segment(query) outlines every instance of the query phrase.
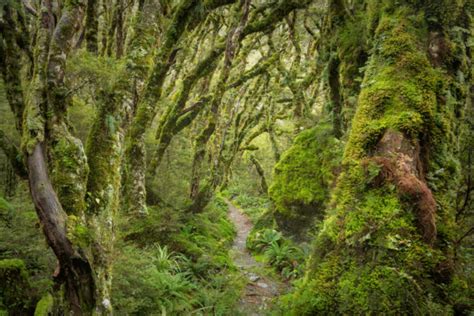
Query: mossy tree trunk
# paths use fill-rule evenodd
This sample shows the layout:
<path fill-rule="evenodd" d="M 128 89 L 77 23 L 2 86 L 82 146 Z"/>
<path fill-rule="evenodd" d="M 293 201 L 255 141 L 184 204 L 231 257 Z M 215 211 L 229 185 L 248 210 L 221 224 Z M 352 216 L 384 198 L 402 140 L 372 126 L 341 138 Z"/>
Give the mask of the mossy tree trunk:
<path fill-rule="evenodd" d="M 87 3 L 86 17 L 85 26 L 85 37 L 87 50 L 92 53 L 98 54 L 98 25 L 99 27 L 98 18 L 98 13 L 99 1 L 95 0 L 88 0 Z"/>
<path fill-rule="evenodd" d="M 202 131 L 195 141 L 195 150 L 193 158 L 193 163 L 190 190 L 190 195 L 193 201 L 189 208 L 190 212 L 198 212 L 202 210 L 210 200 L 214 191 L 222 182 L 226 177 L 225 170 L 230 171 L 230 165 L 235 154 L 231 155 L 233 157 L 227 161 L 218 155 L 212 158 L 212 162 L 210 175 L 204 180 L 202 180 L 202 166 L 206 151 L 207 143 L 214 133 L 218 124 L 220 103 L 227 89 L 226 83 L 228 79 L 230 68 L 226 70 L 226 63 L 224 60 L 224 65 L 214 92 L 207 126 Z M 292 12 L 297 9 L 303 8 L 308 5 L 309 1 L 303 1 L 297 2 L 290 1 L 278 3 L 263 19 L 251 20 L 240 32 L 234 45 L 240 45 L 241 41 L 248 36 L 255 33 L 268 31 L 276 24 Z M 270 58 L 269 62 L 264 64 L 264 67 L 256 67 L 247 73 L 246 71 L 241 78 L 228 85 L 229 88 L 235 85 L 240 85 L 255 74 L 264 72 L 266 67 L 270 65 L 277 59 L 275 55 L 275 59 Z M 225 59 L 229 56 L 226 54 Z"/>
<path fill-rule="evenodd" d="M 178 93 L 176 102 L 170 107 L 166 114 L 161 118 L 156 137 L 158 141 L 158 147 L 152 158 L 149 168 L 149 172 L 154 174 L 161 161 L 162 158 L 174 135 L 180 130 L 183 123 L 181 123 L 178 129 L 178 122 L 183 121 L 184 117 L 187 113 L 192 112 L 193 116 L 198 115 L 192 109 L 190 110 L 185 109 L 186 102 L 188 101 L 191 91 L 200 78 L 210 75 L 217 68 L 218 58 L 226 47 L 220 43 L 215 48 L 210 51 L 208 55 L 195 66 L 183 80 L 181 88 Z M 202 108 L 204 104 L 208 102 L 209 96 L 202 100 L 196 104 L 197 109 Z M 204 95 L 207 93 L 204 90 Z"/>
<path fill-rule="evenodd" d="M 131 42 L 131 57 L 123 72 L 127 74 L 119 77 L 111 92 L 106 87 L 102 90 L 98 115 L 94 122 L 86 155 L 80 140 L 72 135 L 66 112 L 71 102 L 69 87 L 65 84 L 66 61 L 75 35 L 79 29 L 86 8 L 85 1 L 66 1 L 56 24 L 51 9 L 52 3 L 46 0 L 41 2 L 35 41 L 34 70 L 25 87 L 20 80 L 20 65 L 22 53 L 18 45 L 19 15 L 16 7 L 7 6 L 3 13 L 7 18 L 8 24 L 2 33 L 1 48 L 2 61 L 1 66 L 3 79 L 12 78 L 6 88 L 12 109 L 17 117 L 17 126 L 22 135 L 22 144 L 26 165 L 22 164 L 21 156 L 2 132 L 1 137 L 2 149 L 15 159 L 19 175 L 27 170 L 31 193 L 47 241 L 58 259 L 58 268 L 55 273 L 56 288 L 55 298 L 56 308 L 62 312 L 71 312 L 76 315 L 97 313 L 108 314 L 112 311 L 110 299 L 111 268 L 110 256 L 114 239 L 113 230 L 114 213 L 118 210 L 118 194 L 120 190 L 121 160 L 125 129 L 130 118 L 137 79 L 144 76 L 148 67 L 143 61 L 148 55 L 133 54 L 133 49 L 150 49 L 154 42 L 148 41 L 142 42 L 142 38 L 155 33 L 150 28 L 150 19 L 141 17 L 136 30 L 137 40 Z M 154 11 L 148 10 L 150 16 Z"/>
<path fill-rule="evenodd" d="M 63 288 L 64 297 L 67 302 L 65 309 L 77 314 L 90 314 L 96 305 L 95 292 L 96 282 L 86 244 L 77 241 L 76 228 L 84 226 L 85 196 L 85 181 L 88 172 L 85 156 L 80 143 L 69 133 L 65 113 L 68 104 L 67 91 L 64 85 L 64 75 L 66 58 L 71 46 L 70 41 L 77 30 L 83 14 L 84 6 L 83 2 L 67 2 L 61 17 L 55 26 L 50 10 L 51 4 L 47 1 L 42 1 L 38 20 L 39 26 L 37 31 L 35 53 L 35 68 L 26 100 L 23 131 L 23 143 L 27 164 L 31 194 L 48 243 L 57 257 L 59 266 L 55 275 L 56 282 Z"/>
<path fill-rule="evenodd" d="M 155 42 L 148 39 L 157 37 L 158 29 L 155 23 L 157 8 L 155 3 L 151 0 L 145 2 L 136 15 L 133 27 L 134 31 L 126 56 L 127 63 L 121 73 L 110 87 L 100 88 L 98 110 L 87 140 L 87 153 L 90 172 L 87 183 L 87 190 L 88 194 L 86 200 L 88 204 L 87 215 L 88 225 L 93 233 L 92 246 L 95 273 L 101 281 L 97 286 L 97 296 L 101 301 L 110 300 L 112 279 L 112 257 L 115 238 L 114 228 L 115 224 L 115 219 L 121 203 L 120 195 L 122 187 L 122 179 L 125 136 L 136 106 L 135 93 L 147 73 L 148 67 L 146 60 L 150 57 Z M 101 313 L 107 313 L 111 306 L 101 306 Z"/>
<path fill-rule="evenodd" d="M 457 291 L 453 278 L 454 267 L 452 245 L 457 227 L 454 220 L 455 210 L 451 189 L 459 185 L 458 153 L 457 142 L 460 119 L 466 100 L 470 77 L 469 63 L 470 51 L 466 47 L 466 37 L 461 29 L 470 29 L 469 3 L 442 1 L 442 5 L 434 1 L 369 1 L 368 7 L 359 13 L 367 17 L 367 30 L 371 35 L 372 48 L 358 100 L 358 105 L 344 152 L 344 168 L 333 191 L 331 204 L 316 240 L 315 247 L 304 282 L 288 302 L 294 314 L 396 313 L 403 314 L 449 314 L 458 308 L 460 297 L 450 297 L 449 291 Z"/>
<path fill-rule="evenodd" d="M 148 78 L 138 106 L 136 115 L 131 125 L 130 132 L 126 146 L 126 164 L 124 184 L 125 206 L 128 212 L 140 215 L 147 214 L 146 201 L 146 154 L 144 137 L 147 129 L 150 125 L 157 112 L 157 103 L 161 96 L 163 84 L 166 78 L 166 74 L 174 61 L 176 54 L 176 48 L 181 37 L 189 24 L 197 24 L 201 21 L 214 9 L 233 2 L 229 0 L 209 0 L 198 6 L 197 0 L 184 0 L 179 4 L 170 21 L 166 31 L 163 36 L 162 42 L 155 57 L 154 66 Z"/>
<path fill-rule="evenodd" d="M 261 189 L 263 193 L 263 194 L 267 194 L 268 190 L 268 187 L 266 179 L 264 170 L 257 158 L 253 155 L 250 155 L 250 159 L 252 163 L 253 163 L 255 167 L 257 172 L 261 179 Z"/>
<path fill-rule="evenodd" d="M 210 111 L 207 125 L 198 136 L 195 141 L 195 145 L 192 168 L 192 175 L 190 189 L 190 196 L 193 202 L 189 209 L 194 212 L 200 211 L 209 201 L 213 191 L 222 180 L 222 173 L 218 165 L 221 164 L 220 157 L 214 157 L 211 169 L 211 177 L 201 189 L 200 186 L 200 176 L 202 165 L 206 151 L 207 144 L 217 127 L 219 116 L 219 109 L 224 95 L 227 82 L 229 78 L 232 63 L 238 51 L 242 37 L 241 35 L 247 22 L 249 11 L 250 1 L 246 0 L 241 3 L 241 7 L 235 14 L 234 18 L 236 21 L 229 31 L 227 35 L 223 66 L 210 105 Z"/>
<path fill-rule="evenodd" d="M 148 173 L 154 176 L 157 168 L 160 164 L 164 154 L 172 139 L 176 134 L 189 125 L 211 99 L 211 95 L 206 95 L 208 89 L 208 85 L 200 92 L 200 96 L 204 94 L 198 101 L 186 108 L 184 108 L 192 90 L 199 78 L 206 76 L 210 77 L 217 67 L 218 57 L 225 51 L 225 42 L 220 42 L 206 55 L 184 79 L 182 85 L 182 89 L 177 93 L 178 97 L 177 101 L 170 107 L 160 120 L 156 135 L 158 142 L 157 148 L 153 155 L 148 169 Z M 237 78 L 232 78 L 231 83 L 226 85 L 226 90 L 238 88 L 246 82 L 260 75 L 264 74 L 267 69 L 276 62 L 277 53 L 273 55 L 261 63 L 257 63 L 254 67 L 244 72 Z"/>

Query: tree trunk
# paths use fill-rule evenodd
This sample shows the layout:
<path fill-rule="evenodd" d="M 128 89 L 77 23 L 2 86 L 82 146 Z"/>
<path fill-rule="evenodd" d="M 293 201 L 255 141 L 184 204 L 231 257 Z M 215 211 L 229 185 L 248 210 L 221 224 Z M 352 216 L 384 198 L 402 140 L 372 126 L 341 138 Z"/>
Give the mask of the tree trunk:
<path fill-rule="evenodd" d="M 432 172 L 449 169 L 447 157 L 455 160 L 456 148 L 454 138 L 456 134 L 455 108 L 465 103 L 465 94 L 455 92 L 465 88 L 469 72 L 466 62 L 467 56 L 450 50 L 448 43 L 454 41 L 463 48 L 467 44 L 458 38 L 451 38 L 432 22 L 434 7 L 430 4 L 411 5 L 404 2 L 381 1 L 373 4 L 362 15 L 371 13 L 372 50 L 359 97 L 357 109 L 344 153 L 344 168 L 333 191 L 332 203 L 318 236 L 304 284 L 298 289 L 291 304 L 293 314 L 358 314 L 362 313 L 433 314 L 449 313 L 444 296 L 434 288 L 449 286 L 453 269 L 452 252 L 449 237 L 455 229 L 450 189 L 457 186 L 459 177 L 455 170 L 433 176 Z M 453 9 L 450 14 L 451 23 L 461 23 L 466 20 L 457 16 L 462 10 Z M 445 19 L 443 4 L 443 9 L 435 13 L 438 19 Z M 428 172 L 432 174 L 430 182 L 425 179 Z M 436 182 L 436 191 L 432 186 Z"/>
<path fill-rule="evenodd" d="M 95 0 L 88 0 L 87 3 L 86 17 L 85 26 L 85 37 L 87 50 L 92 53 L 97 54 L 98 52 L 98 21 L 97 12 L 99 1 Z"/>
<path fill-rule="evenodd" d="M 59 265 L 58 269 L 55 273 L 55 280 L 61 284 L 64 282 L 64 289 L 65 297 L 68 302 L 70 310 L 76 315 L 90 314 L 95 306 L 95 283 L 91 265 L 80 248 L 75 248 L 69 239 L 66 224 L 66 215 L 52 186 L 48 176 L 48 171 L 44 153 L 45 147 L 43 143 L 37 143 L 27 158 L 27 162 L 29 174 L 29 180 L 31 195 L 47 241 L 57 257 Z"/>
<path fill-rule="evenodd" d="M 250 158 L 251 161 L 254 165 L 258 174 L 261 179 L 261 189 L 264 194 L 267 194 L 268 192 L 268 186 L 266 181 L 265 174 L 264 170 L 260 163 L 254 155 L 251 155 Z"/>
<path fill-rule="evenodd" d="M 162 43 L 156 55 L 154 67 L 146 83 L 141 100 L 138 106 L 137 113 L 132 123 L 126 147 L 126 164 L 124 184 L 124 198 L 128 212 L 140 215 L 147 214 L 146 201 L 146 153 L 144 139 L 146 130 L 150 125 L 157 112 L 157 108 L 156 104 L 161 97 L 162 87 L 166 77 L 167 72 L 174 60 L 176 47 L 187 26 L 191 22 L 197 22 L 205 18 L 212 9 L 233 1 L 210 1 L 204 12 L 200 11 L 201 9 L 195 0 L 187 0 L 181 2 L 175 12 L 168 28 L 163 36 Z"/>

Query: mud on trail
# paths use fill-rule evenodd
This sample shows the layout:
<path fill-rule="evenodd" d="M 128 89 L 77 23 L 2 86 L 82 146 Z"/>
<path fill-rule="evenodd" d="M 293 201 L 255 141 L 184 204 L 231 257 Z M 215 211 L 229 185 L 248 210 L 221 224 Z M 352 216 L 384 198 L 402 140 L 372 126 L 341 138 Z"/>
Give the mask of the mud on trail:
<path fill-rule="evenodd" d="M 228 216 L 235 226 L 237 234 L 232 247 L 232 257 L 236 266 L 240 269 L 243 275 L 247 277 L 247 283 L 240 299 L 238 313 L 244 315 L 254 316 L 261 315 L 267 315 L 270 310 L 273 299 L 286 291 L 288 287 L 285 283 L 270 277 L 261 272 L 264 268 L 263 264 L 255 260 L 246 247 L 246 240 L 253 226 L 250 220 L 242 211 L 237 208 L 230 202 L 226 200 L 228 207 Z"/>

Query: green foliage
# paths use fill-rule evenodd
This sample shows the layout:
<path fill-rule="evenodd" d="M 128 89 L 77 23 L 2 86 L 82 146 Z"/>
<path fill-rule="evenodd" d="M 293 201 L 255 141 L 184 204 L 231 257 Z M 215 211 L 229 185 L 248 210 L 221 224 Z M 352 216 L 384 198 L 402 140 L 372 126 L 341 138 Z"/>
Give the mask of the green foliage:
<path fill-rule="evenodd" d="M 274 243 L 280 243 L 283 237 L 281 233 L 273 229 L 263 229 L 263 230 L 255 232 L 250 235 L 247 241 L 247 247 L 251 250 L 259 252 L 263 252 L 267 248 Z"/>
<path fill-rule="evenodd" d="M 4 259 L 0 261 L 0 307 L 3 307 L 12 312 L 21 313 L 29 304 L 28 292 L 30 291 L 30 284 L 28 274 L 26 270 L 25 263 L 19 259 Z"/>
<path fill-rule="evenodd" d="M 249 216 L 251 220 L 254 224 L 259 220 L 261 216 L 269 207 L 269 200 L 267 197 L 253 196 L 242 192 L 236 196 L 236 197 L 233 201 L 234 204 L 243 210 L 245 214 Z"/>
<path fill-rule="evenodd" d="M 286 243 L 272 242 L 269 247 L 268 246 L 264 253 L 266 259 L 268 263 L 282 273 L 283 276 L 287 278 L 301 276 L 302 272 L 302 267 L 298 264 L 303 261 L 302 258 L 302 254 L 299 249 Z"/>
<path fill-rule="evenodd" d="M 123 225 L 128 234 L 124 235 L 125 243 L 120 246 L 121 250 L 114 262 L 114 278 L 112 298 L 115 310 L 120 313 L 137 315 L 150 314 L 158 312 L 172 314 L 206 313 L 210 311 L 217 315 L 229 314 L 239 295 L 241 285 L 235 272 L 228 252 L 234 233 L 233 227 L 226 217 L 227 206 L 221 198 L 215 198 L 203 212 L 193 217 L 184 217 L 183 211 L 164 208 L 152 208 L 149 217 Z"/>
<path fill-rule="evenodd" d="M 254 252 L 263 254 L 266 263 L 273 267 L 284 277 L 288 279 L 293 278 L 300 277 L 303 271 L 304 253 L 302 249 L 296 246 L 288 239 L 284 238 L 282 234 L 276 230 L 266 228 L 268 229 L 255 230 L 250 234 L 247 240 L 247 248 Z"/>
<path fill-rule="evenodd" d="M 189 280 L 190 276 L 187 272 L 180 272 L 177 263 L 177 259 L 172 256 L 163 256 L 163 248 L 156 246 L 151 249 L 141 249 L 128 245 L 124 245 L 122 249 L 122 253 L 116 260 L 114 271 L 115 276 L 113 286 L 113 294 L 112 298 L 115 303 L 115 309 L 121 313 L 138 315 L 149 314 L 158 311 L 173 314 L 191 310 L 196 301 L 192 296 L 193 291 L 196 290 L 196 286 Z"/>
<path fill-rule="evenodd" d="M 67 75 L 72 84 L 84 89 L 83 85 L 89 88 L 100 87 L 101 90 L 106 91 L 111 89 L 116 81 L 122 79 L 119 75 L 124 66 L 123 61 L 119 61 L 105 56 L 98 56 L 85 50 L 82 50 L 71 56 L 68 62 Z M 97 93 L 98 91 L 92 91 Z"/>
<path fill-rule="evenodd" d="M 241 46 L 230 70 L 232 79 L 240 88 L 227 91 L 213 120 L 217 127 L 203 153 L 202 180 L 219 155 L 226 168 L 221 186 L 230 186 L 225 195 L 234 199 L 255 224 L 246 246 L 287 279 L 295 279 L 296 290 L 280 300 L 283 315 L 387 314 L 434 315 L 460 314 L 473 311 L 472 236 L 465 235 L 472 227 L 471 157 L 472 137 L 458 121 L 474 116 L 464 109 L 473 104 L 468 98 L 472 73 L 472 4 L 467 0 L 385 0 L 312 2 L 306 10 L 289 11 L 307 6 L 308 0 L 286 1 L 258 1 L 249 7 L 249 22 L 235 44 Z M 72 243 L 98 255 L 93 262 L 94 273 L 101 275 L 102 261 L 113 264 L 111 303 L 117 315 L 233 315 L 244 284 L 228 253 L 236 232 L 227 217 L 227 204 L 218 196 L 203 211 L 193 215 L 181 210 L 188 204 L 192 157 L 192 140 L 210 117 L 206 107 L 188 130 L 172 139 L 154 178 L 146 178 L 149 216 L 140 218 L 129 216 L 118 204 L 121 173 L 131 168 L 140 176 L 126 184 L 141 189 L 145 152 L 152 153 L 157 144 L 151 122 L 159 111 L 161 122 L 179 114 L 178 126 L 195 114 L 192 101 L 218 86 L 225 43 L 223 37 L 231 25 L 221 28 L 222 21 L 234 20 L 242 6 L 217 9 L 229 0 L 138 1 L 147 8 L 135 16 L 137 5 L 123 7 L 123 25 L 119 26 L 113 12 L 103 12 L 100 25 L 106 50 L 116 47 L 121 30 L 127 38 L 125 57 L 115 58 L 73 47 L 71 55 L 59 58 L 67 64 L 62 91 L 42 91 L 48 83 L 41 69 L 37 82 L 27 82 L 32 70 L 27 53 L 39 50 L 29 46 L 27 29 L 38 35 L 32 19 L 14 14 L 0 21 L 8 32 L 9 17 L 26 25 L 18 25 L 15 46 L 21 47 L 21 78 L 25 83 L 21 95 L 38 97 L 41 105 L 24 112 L 23 149 L 31 150 L 38 141 L 46 141 L 50 177 L 67 214 L 67 236 Z M 12 200 L 0 197 L 0 315 L 32 314 L 35 305 L 35 315 L 49 315 L 53 304 L 51 275 L 57 262 L 45 242 L 24 181 Z M 387 170 L 377 163 L 360 164 L 377 154 L 376 145 L 387 130 L 398 131 L 420 150 L 419 177 L 428 184 L 436 200 L 437 241 L 432 247 L 421 240 L 414 206 L 405 202 L 392 181 L 378 181 Z M 0 129 L 15 140 L 20 140 L 4 91 L 4 81 L 0 83 Z M 336 140 L 325 116 L 333 116 L 338 97 L 341 102 L 341 128 L 349 133 Z M 250 151 L 261 162 L 271 189 L 261 193 L 258 175 L 247 160 Z M 205 74 L 185 94 L 181 88 L 194 64 L 200 63 Z M 330 102 L 323 101 L 324 96 L 330 67 L 338 95 Z M 313 238 L 308 231 L 317 231 L 310 259 L 296 240 Z M 302 119 L 288 120 L 289 104 L 304 106 Z M 257 125 L 246 132 L 237 128 L 250 122 L 250 111 L 261 111 Z M 280 151 L 288 147 L 297 126 L 316 126 L 300 133 L 278 162 Z M 237 153 L 228 154 L 225 148 L 236 139 L 244 141 Z M 80 143 L 68 133 L 74 128 L 73 134 L 84 142 L 90 134 L 86 161 Z M 162 111 L 164 103 L 179 101 L 184 96 L 179 108 Z M 65 96 L 63 104 L 49 104 L 51 94 Z M 319 111 L 324 102 L 323 122 L 314 122 L 313 113 Z M 2 34 L 0 53 L 4 58 L 9 39 Z M 19 1 L 5 0 L 13 11 L 25 7 Z M 86 226 L 82 213 L 87 209 L 96 215 Z M 215 55 L 211 63 L 202 62 L 214 44 Z M 243 82 L 254 69 L 259 69 L 254 81 Z M 41 113 L 62 105 L 67 111 Z M 95 204 L 107 204 L 107 212 L 91 207 Z M 59 131 L 54 122 L 68 116 Z M 101 124 L 93 124 L 97 105 Z M 63 6 L 78 5 L 80 1 L 67 0 Z M 7 161 L 0 149 L 0 168 Z M 259 85 L 267 79 L 261 90 L 252 88 L 252 83 Z M 115 7 L 120 2 L 106 1 L 105 6 Z M 88 175 L 93 187 L 84 188 Z M 265 29 L 263 34 L 241 37 Z M 258 100 L 253 107 L 246 99 Z M 131 164 L 122 169 L 126 157 Z M 169 136 L 160 124 L 161 135 Z M 90 177 L 87 166 L 96 172 Z M 251 139 L 253 132 L 264 133 Z"/>
<path fill-rule="evenodd" d="M 29 199 L 25 198 L 29 193 L 22 182 L 17 190 L 17 194 L 12 199 L 8 201 L 0 197 L 0 260 L 11 260 L 9 259 L 21 260 L 25 266 L 25 270 L 29 276 L 29 290 L 25 287 L 23 294 L 30 298 L 30 304 L 35 303 L 35 299 L 40 297 L 46 293 L 51 287 L 52 283 L 50 277 L 56 263 L 52 252 L 45 243 L 42 233 L 37 220 L 37 216 Z"/>
<path fill-rule="evenodd" d="M 12 205 L 5 200 L 4 198 L 0 197 L 0 219 L 6 222 L 11 221 L 11 219 L 13 215 L 13 210 L 14 212 Z"/>

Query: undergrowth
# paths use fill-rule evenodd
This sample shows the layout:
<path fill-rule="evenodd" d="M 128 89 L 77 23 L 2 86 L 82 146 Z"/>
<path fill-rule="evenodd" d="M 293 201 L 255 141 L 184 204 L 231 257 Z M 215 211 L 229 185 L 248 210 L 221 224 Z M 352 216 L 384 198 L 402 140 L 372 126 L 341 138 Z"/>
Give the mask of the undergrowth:
<path fill-rule="evenodd" d="M 254 226 L 247 239 L 247 248 L 252 252 L 255 257 L 263 259 L 264 263 L 271 267 L 285 279 L 294 279 L 302 276 L 305 258 L 305 252 L 302 247 L 298 245 L 275 229 L 276 225 L 269 212 L 270 202 L 267 196 L 255 196 L 250 193 L 242 192 L 238 195 L 232 188 L 223 193 L 232 199 L 232 203 L 242 210 L 251 220 Z"/>
<path fill-rule="evenodd" d="M 152 209 L 148 218 L 129 223 L 124 223 L 127 232 L 121 239 L 123 244 L 114 261 L 113 301 L 116 312 L 121 314 L 142 315 L 154 314 L 187 315 L 194 314 L 227 315 L 232 314 L 233 307 L 239 296 L 243 285 L 228 253 L 235 233 L 232 225 L 226 217 L 227 207 L 223 199 L 217 198 L 200 214 L 190 217 L 180 211 L 167 208 Z"/>

